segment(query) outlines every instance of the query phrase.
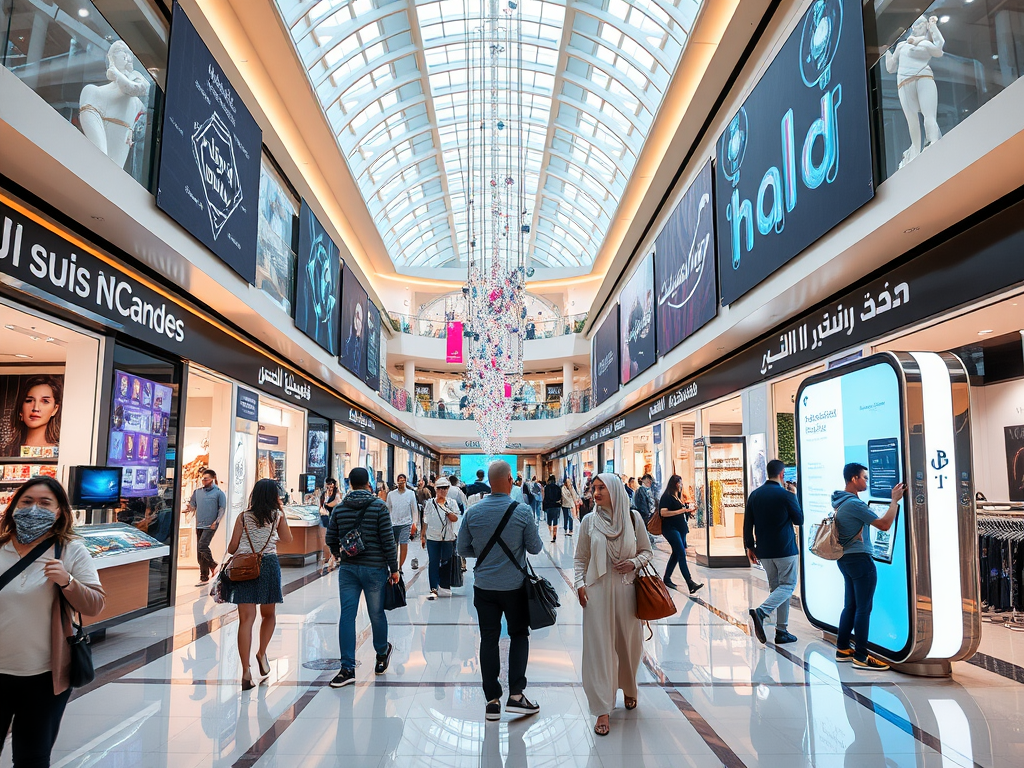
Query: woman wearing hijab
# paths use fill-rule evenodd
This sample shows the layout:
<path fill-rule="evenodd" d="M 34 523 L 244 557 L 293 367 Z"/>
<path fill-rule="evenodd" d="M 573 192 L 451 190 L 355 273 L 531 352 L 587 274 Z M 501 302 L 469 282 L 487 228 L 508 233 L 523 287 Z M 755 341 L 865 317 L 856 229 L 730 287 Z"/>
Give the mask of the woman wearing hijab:
<path fill-rule="evenodd" d="M 636 597 L 633 583 L 637 570 L 650 561 L 654 554 L 642 518 L 632 514 L 624 485 L 614 473 L 602 473 L 592 484 L 594 511 L 580 521 L 580 535 L 574 558 L 574 585 L 583 611 L 583 685 L 592 714 L 597 717 L 595 733 L 606 736 L 610 731 L 609 715 L 614 706 L 617 689 L 623 689 L 625 708 L 631 710 L 637 707 L 637 676 L 643 648 L 641 625 L 636 616 Z"/>

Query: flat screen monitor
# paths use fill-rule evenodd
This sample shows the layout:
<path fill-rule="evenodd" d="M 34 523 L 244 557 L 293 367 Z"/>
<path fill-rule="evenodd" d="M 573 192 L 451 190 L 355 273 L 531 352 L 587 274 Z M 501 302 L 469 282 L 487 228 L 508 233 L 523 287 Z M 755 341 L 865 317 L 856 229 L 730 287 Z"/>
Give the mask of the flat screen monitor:
<path fill-rule="evenodd" d="M 468 484 L 475 482 L 477 471 L 483 469 L 485 482 L 488 468 L 494 461 L 503 460 L 507 462 L 512 469 L 513 478 L 516 474 L 516 455 L 499 455 L 489 456 L 482 454 L 464 454 L 460 456 L 459 478 Z"/>
<path fill-rule="evenodd" d="M 120 494 L 123 471 L 121 467 L 93 466 L 75 466 L 70 468 L 69 483 L 72 506 L 76 508 L 89 507 L 104 507 L 117 506 L 120 502 Z"/>
<path fill-rule="evenodd" d="M 299 487 L 302 494 L 310 494 L 315 492 L 317 478 L 316 474 L 310 473 L 304 473 L 299 475 Z"/>

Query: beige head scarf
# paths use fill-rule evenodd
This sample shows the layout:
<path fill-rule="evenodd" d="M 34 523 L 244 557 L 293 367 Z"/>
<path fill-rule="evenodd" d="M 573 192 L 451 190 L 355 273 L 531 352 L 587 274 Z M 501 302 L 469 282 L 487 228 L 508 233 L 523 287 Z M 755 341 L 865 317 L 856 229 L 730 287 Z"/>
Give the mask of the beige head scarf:
<path fill-rule="evenodd" d="M 592 536 L 590 564 L 588 568 L 588 582 L 592 583 L 605 574 L 608 568 L 608 561 L 617 562 L 635 557 L 637 552 L 637 540 L 628 496 L 620 478 L 612 473 L 602 473 L 597 477 L 605 486 L 610 497 L 610 509 L 603 506 L 597 506 L 594 512 L 594 526 L 596 535 Z"/>

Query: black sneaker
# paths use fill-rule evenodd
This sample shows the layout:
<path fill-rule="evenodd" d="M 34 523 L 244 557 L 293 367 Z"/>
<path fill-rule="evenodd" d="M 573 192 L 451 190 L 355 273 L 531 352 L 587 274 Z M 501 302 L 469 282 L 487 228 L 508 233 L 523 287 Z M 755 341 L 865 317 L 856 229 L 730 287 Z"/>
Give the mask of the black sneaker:
<path fill-rule="evenodd" d="M 698 591 L 704 587 L 704 583 L 690 582 L 688 585 L 689 594 L 693 595 Z"/>
<path fill-rule="evenodd" d="M 393 646 L 389 641 L 386 653 L 382 655 L 377 653 L 376 662 L 374 670 L 376 675 L 381 675 L 385 673 L 388 668 L 390 659 L 393 652 Z"/>
<path fill-rule="evenodd" d="M 335 688 L 340 688 L 355 683 L 355 671 L 352 669 L 343 669 L 330 681 L 330 687 Z"/>
<path fill-rule="evenodd" d="M 762 618 L 759 609 L 749 609 L 749 622 L 753 633 L 761 644 L 766 644 L 767 640 Z"/>
<path fill-rule="evenodd" d="M 787 631 L 778 631 L 777 629 L 774 641 L 776 645 L 786 644 L 796 642 L 798 638 Z"/>
<path fill-rule="evenodd" d="M 501 707 L 500 700 L 496 699 L 487 703 L 485 713 L 485 719 L 488 721 L 498 721 L 501 717 Z"/>
<path fill-rule="evenodd" d="M 507 700 L 505 706 L 505 711 L 512 714 L 531 715 L 538 713 L 541 710 L 539 705 L 528 700 L 524 695 L 521 694 L 517 697 L 510 696 Z"/>

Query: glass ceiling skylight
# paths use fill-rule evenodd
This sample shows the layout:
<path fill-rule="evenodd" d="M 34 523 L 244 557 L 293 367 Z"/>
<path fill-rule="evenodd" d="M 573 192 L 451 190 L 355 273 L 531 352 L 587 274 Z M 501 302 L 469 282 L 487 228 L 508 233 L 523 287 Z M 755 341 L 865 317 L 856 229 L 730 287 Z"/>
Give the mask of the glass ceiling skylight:
<path fill-rule="evenodd" d="M 466 268 L 466 192 L 467 34 L 479 26 L 479 0 L 275 0 L 309 79 L 398 272 L 424 268 Z M 518 0 L 523 22 L 523 65 L 527 198 L 533 200 L 528 266 L 590 271 L 678 64 L 703 0 Z"/>

